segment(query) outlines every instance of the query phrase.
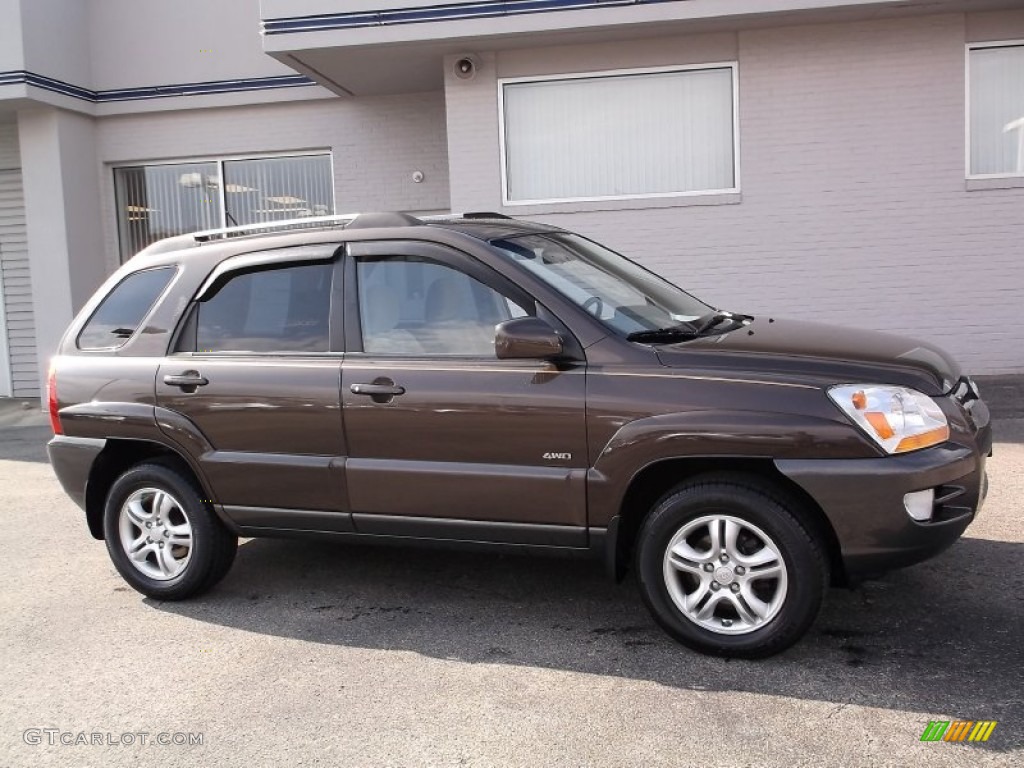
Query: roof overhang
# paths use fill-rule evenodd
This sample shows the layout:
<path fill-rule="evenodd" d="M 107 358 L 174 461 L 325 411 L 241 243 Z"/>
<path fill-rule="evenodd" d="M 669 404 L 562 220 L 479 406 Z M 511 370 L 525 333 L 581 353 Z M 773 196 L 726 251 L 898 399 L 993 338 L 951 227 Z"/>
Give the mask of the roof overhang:
<path fill-rule="evenodd" d="M 918 14 L 991 10 L 1021 6 L 1016 0 L 470 0 L 360 0 L 357 10 L 342 0 L 261 0 L 264 51 L 339 95 L 369 95 L 439 90 L 443 88 L 442 59 L 447 55 L 508 49 L 543 47 L 764 27 L 902 17 Z"/>

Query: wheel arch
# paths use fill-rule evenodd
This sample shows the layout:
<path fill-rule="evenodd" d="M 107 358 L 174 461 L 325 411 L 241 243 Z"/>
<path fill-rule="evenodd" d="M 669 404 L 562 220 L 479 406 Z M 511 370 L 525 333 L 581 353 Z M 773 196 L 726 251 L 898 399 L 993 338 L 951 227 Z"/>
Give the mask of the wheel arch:
<path fill-rule="evenodd" d="M 147 461 L 156 460 L 169 465 L 193 478 L 204 493 L 204 497 L 211 500 L 211 505 L 218 517 L 232 529 L 231 523 L 223 516 L 214 500 L 211 490 L 203 477 L 182 452 L 163 443 L 149 440 L 129 439 L 108 439 L 105 447 L 97 456 L 90 471 L 86 485 L 85 504 L 86 518 L 90 533 L 95 539 L 104 540 L 103 517 L 107 496 L 111 487 L 120 475 L 132 467 Z"/>
<path fill-rule="evenodd" d="M 777 497 L 811 529 L 824 546 L 833 582 L 840 585 L 847 583 L 838 537 L 825 513 L 809 494 L 780 472 L 770 458 L 746 457 L 694 456 L 660 459 L 645 466 L 633 476 L 627 488 L 613 525 L 609 525 L 609 535 L 606 543 L 605 562 L 611 576 L 617 581 L 624 578 L 630 567 L 638 533 L 644 521 L 658 500 L 676 485 L 699 477 L 712 475 L 744 483 Z"/>

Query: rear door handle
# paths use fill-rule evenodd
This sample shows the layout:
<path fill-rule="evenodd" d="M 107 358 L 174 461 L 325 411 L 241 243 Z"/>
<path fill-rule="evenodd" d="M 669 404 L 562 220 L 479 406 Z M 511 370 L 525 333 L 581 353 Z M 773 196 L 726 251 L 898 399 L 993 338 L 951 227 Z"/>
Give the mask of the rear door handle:
<path fill-rule="evenodd" d="M 179 387 L 186 391 L 194 391 L 197 387 L 206 385 L 210 382 L 197 371 L 186 371 L 181 374 L 173 375 L 165 375 L 163 380 L 166 385 Z"/>
<path fill-rule="evenodd" d="M 355 383 L 350 386 L 350 390 L 352 394 L 376 397 L 391 397 L 403 395 L 406 391 L 404 387 L 395 384 L 375 383 Z"/>

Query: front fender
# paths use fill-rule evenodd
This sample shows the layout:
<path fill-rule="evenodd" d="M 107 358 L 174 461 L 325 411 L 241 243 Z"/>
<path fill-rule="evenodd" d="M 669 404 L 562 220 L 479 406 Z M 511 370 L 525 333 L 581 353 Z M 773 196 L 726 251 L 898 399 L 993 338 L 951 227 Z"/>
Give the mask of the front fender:
<path fill-rule="evenodd" d="M 853 425 L 821 417 L 783 413 L 714 409 L 651 416 L 633 421 L 620 428 L 604 447 L 588 473 L 589 522 L 591 526 L 604 527 L 620 511 L 626 495 L 635 479 L 646 469 L 665 460 L 685 458 L 713 459 L 718 458 L 776 459 L 791 458 L 875 458 L 880 454 Z"/>

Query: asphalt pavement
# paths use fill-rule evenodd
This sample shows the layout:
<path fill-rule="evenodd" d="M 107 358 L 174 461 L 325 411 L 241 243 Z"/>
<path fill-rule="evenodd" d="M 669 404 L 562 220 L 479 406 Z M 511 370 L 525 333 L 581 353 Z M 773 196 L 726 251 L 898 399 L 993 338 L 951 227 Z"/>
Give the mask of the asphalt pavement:
<path fill-rule="evenodd" d="M 710 660 L 673 643 L 648 618 L 632 581 L 612 585 L 597 564 L 544 558 L 266 540 L 246 541 L 226 581 L 206 597 L 182 603 L 153 602 L 128 589 L 110 565 L 103 543 L 90 539 L 80 510 L 62 493 L 45 459 L 46 428 L 36 412 L 0 425 L 0 500 L 7 546 L 0 563 L 0 766 L 511 766 L 1007 766 L 1024 763 L 1024 421 L 998 423 L 989 500 L 964 539 L 936 559 L 851 590 L 832 590 L 810 635 L 789 652 L 761 662 Z M 988 743 L 922 743 L 919 738 L 930 720 L 998 720 Z"/>

